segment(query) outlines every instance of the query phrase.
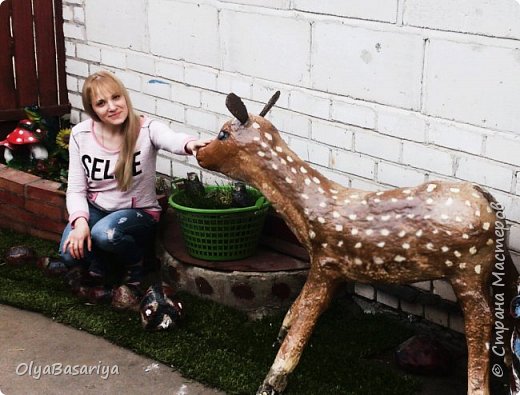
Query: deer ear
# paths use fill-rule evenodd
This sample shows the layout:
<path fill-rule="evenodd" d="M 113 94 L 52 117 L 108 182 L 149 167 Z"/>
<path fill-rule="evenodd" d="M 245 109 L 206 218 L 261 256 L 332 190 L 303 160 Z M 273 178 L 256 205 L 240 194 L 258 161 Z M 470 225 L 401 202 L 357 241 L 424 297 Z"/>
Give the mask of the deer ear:
<path fill-rule="evenodd" d="M 280 91 L 276 91 L 275 93 L 264 107 L 262 110 L 259 115 L 262 117 L 264 117 L 275 104 L 279 98 L 280 96 Z"/>
<path fill-rule="evenodd" d="M 226 106 L 233 116 L 234 115 L 243 125 L 247 122 L 249 118 L 246 106 L 244 104 L 240 98 L 235 93 L 231 93 L 227 95 L 226 102 Z"/>

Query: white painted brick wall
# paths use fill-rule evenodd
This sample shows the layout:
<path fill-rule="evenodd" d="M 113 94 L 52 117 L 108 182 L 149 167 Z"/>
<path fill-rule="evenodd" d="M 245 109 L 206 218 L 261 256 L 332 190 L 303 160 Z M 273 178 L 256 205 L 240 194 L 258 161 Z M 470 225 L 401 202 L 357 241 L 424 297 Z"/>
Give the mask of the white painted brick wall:
<path fill-rule="evenodd" d="M 520 94 L 520 5 L 511 0 L 463 0 L 456 2 L 445 0 L 362 0 L 321 2 L 309 0 L 202 0 L 195 2 L 180 0 L 157 0 L 150 2 L 135 0 L 71 0 L 63 3 L 67 77 L 72 123 L 88 118 L 81 108 L 80 92 L 85 78 L 94 71 L 105 69 L 115 72 L 129 89 L 136 109 L 171 125 L 174 130 L 204 137 L 215 136 L 223 123 L 231 118 L 225 106 L 225 96 L 231 91 L 242 97 L 250 112 L 257 113 L 276 90 L 281 90 L 281 98 L 268 116 L 294 151 L 325 176 L 343 185 L 372 191 L 414 185 L 433 179 L 466 180 L 482 184 L 503 204 L 511 226 L 510 243 L 516 263 L 520 267 L 520 116 L 518 109 Z M 423 316 L 459 331 L 463 330 L 461 318 L 431 308 L 394 300 L 366 285 L 355 285 L 356 292 L 370 299 L 383 300 L 407 313 Z M 160 152 L 156 170 L 167 175 L 184 176 L 187 171 L 199 171 L 207 183 L 222 179 L 221 175 L 201 170 L 193 159 Z M 446 283 L 426 281 L 414 285 L 423 291 L 436 293 L 449 300 L 455 297 Z"/>

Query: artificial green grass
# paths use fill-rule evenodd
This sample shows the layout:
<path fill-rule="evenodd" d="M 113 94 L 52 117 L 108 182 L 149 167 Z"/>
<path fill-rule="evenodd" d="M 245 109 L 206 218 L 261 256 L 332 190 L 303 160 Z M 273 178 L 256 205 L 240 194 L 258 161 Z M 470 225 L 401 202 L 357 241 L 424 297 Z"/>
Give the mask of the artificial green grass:
<path fill-rule="evenodd" d="M 0 258 L 0 303 L 6 304 L 41 313 L 58 321 L 103 337 L 116 344 L 170 365 L 185 376 L 222 390 L 229 394 L 253 394 L 261 383 L 274 359 L 277 350 L 272 346 L 284 315 L 251 322 L 244 313 L 183 293 L 178 295 L 184 306 L 185 316 L 181 326 L 165 332 L 148 332 L 143 330 L 137 313 L 116 311 L 107 306 L 89 304 L 73 295 L 61 279 L 47 277 L 38 269 L 31 265 L 15 267 L 4 264 Z M 289 384 L 285 393 L 302 395 L 309 394 L 415 394 L 419 387 L 419 381 L 400 373 L 371 357 L 393 349 L 413 334 L 409 328 L 387 316 L 356 314 L 338 299 L 320 319 L 296 369 L 289 379 Z M 55 255 L 57 248 L 55 244 L 0 229 L 0 257 L 2 257 L 8 247 L 18 244 L 31 245 L 42 256 Z"/>

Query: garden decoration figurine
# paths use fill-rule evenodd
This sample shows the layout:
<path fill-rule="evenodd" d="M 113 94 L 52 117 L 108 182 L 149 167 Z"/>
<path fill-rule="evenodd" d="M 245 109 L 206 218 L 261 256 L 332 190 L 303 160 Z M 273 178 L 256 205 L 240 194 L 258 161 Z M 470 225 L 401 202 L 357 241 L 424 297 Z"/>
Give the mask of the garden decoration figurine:
<path fill-rule="evenodd" d="M 492 196 L 476 185 L 464 182 L 433 181 L 414 187 L 372 192 L 344 187 L 328 179 L 299 158 L 282 139 L 278 131 L 264 116 L 274 104 L 279 93 L 272 98 L 259 115 L 250 114 L 239 97 L 232 93 L 227 96 L 226 105 L 235 118 L 224 124 L 216 139 L 197 152 L 198 165 L 255 186 L 274 206 L 309 253 L 311 263 L 307 280 L 301 292 L 285 316 L 279 333 L 280 349 L 257 394 L 277 394 L 285 389 L 289 375 L 295 368 L 320 314 L 327 308 L 339 284 L 346 280 L 362 282 L 407 283 L 444 278 L 451 282 L 464 314 L 468 351 L 468 394 L 477 395 L 489 394 L 489 348 L 494 320 L 488 287 L 494 264 L 495 226 L 504 222 L 501 207 Z"/>
<path fill-rule="evenodd" d="M 172 327 L 178 324 L 182 316 L 182 303 L 172 299 L 173 291 L 169 286 L 156 284 L 149 287 L 140 303 L 140 312 L 141 322 L 144 329 L 153 330 L 164 330 Z"/>
<path fill-rule="evenodd" d="M 0 141 L 0 146 L 4 146 L 4 158 L 7 164 L 14 159 L 13 151 L 22 146 L 28 146 L 30 151 L 30 158 L 38 160 L 45 160 L 48 156 L 48 150 L 40 143 L 45 133 L 38 125 L 38 124 L 28 119 L 21 120 L 17 127 L 10 133 L 7 136 L 3 141 Z"/>

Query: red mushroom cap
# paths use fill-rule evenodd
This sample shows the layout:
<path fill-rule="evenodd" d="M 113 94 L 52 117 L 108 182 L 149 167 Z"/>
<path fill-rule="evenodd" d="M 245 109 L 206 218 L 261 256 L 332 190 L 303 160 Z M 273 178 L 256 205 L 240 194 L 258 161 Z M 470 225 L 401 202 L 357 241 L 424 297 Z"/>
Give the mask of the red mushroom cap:
<path fill-rule="evenodd" d="M 35 128 L 35 124 L 29 120 L 25 119 L 20 121 L 18 125 L 11 133 L 7 135 L 6 139 L 0 142 L 0 146 L 1 145 L 11 148 L 10 144 L 11 145 L 19 145 L 39 143 L 40 141 L 42 130 L 39 128 Z"/>

